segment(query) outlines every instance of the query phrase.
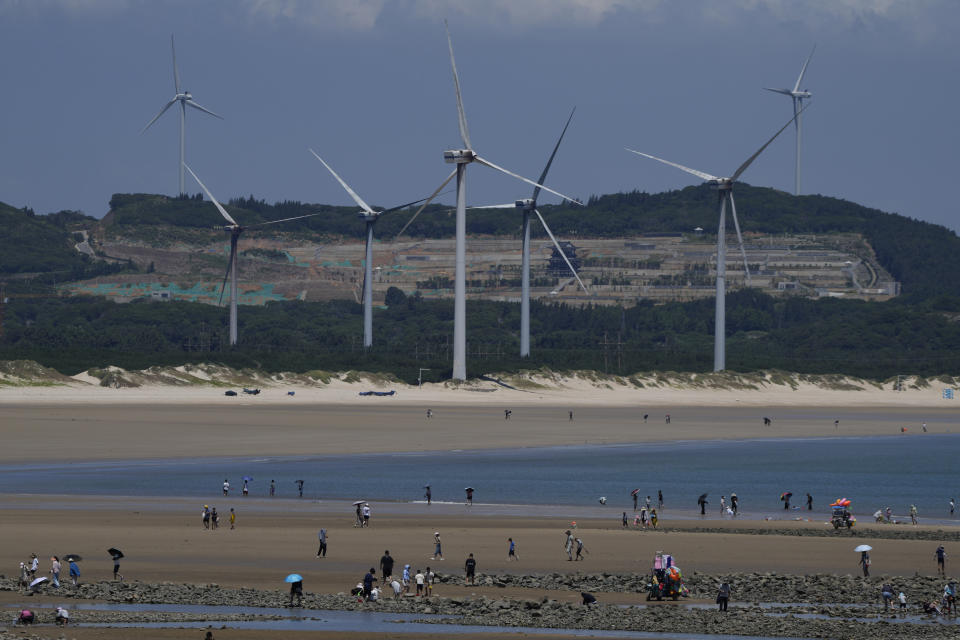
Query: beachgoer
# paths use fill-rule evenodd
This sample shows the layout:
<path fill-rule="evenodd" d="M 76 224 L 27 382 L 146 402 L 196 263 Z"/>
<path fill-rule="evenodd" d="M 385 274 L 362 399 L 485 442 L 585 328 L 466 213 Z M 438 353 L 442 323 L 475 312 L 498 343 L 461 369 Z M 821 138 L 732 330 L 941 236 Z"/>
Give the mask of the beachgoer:
<path fill-rule="evenodd" d="M 565 530 L 566 538 L 564 545 L 564 549 L 568 555 L 568 561 L 573 561 L 573 553 L 574 539 L 570 530 Z"/>
<path fill-rule="evenodd" d="M 212 631 L 207 631 L 204 637 L 204 640 L 214 640 L 214 636 Z"/>
<path fill-rule="evenodd" d="M 294 606 L 294 599 L 296 598 L 298 607 L 302 605 L 303 589 L 303 585 L 302 580 L 291 583 L 290 592 L 290 601 L 289 606 L 292 607 Z"/>
<path fill-rule="evenodd" d="M 243 481 L 242 492 L 242 494 L 244 497 L 248 496 L 249 491 L 248 482 L 245 478 Z"/>
<path fill-rule="evenodd" d="M 584 553 L 589 553 L 584 547 L 582 539 L 578 538 L 575 539 L 576 545 L 576 554 L 575 561 L 581 560 L 585 560 Z"/>
<path fill-rule="evenodd" d="M 426 485 L 425 488 L 425 497 L 428 505 L 430 505 L 432 500 L 432 493 L 430 485 Z"/>
<path fill-rule="evenodd" d="M 924 613 L 929 614 L 937 615 L 941 615 L 942 613 L 939 607 L 936 602 L 931 602 L 927 603 L 924 603 L 923 608 Z"/>
<path fill-rule="evenodd" d="M 651 496 L 647 495 L 645 501 L 645 506 L 648 511 L 651 507 Z"/>
<path fill-rule="evenodd" d="M 766 417 L 763 417 L 763 425 L 766 426 L 771 426 L 772 424 L 772 420 L 768 417 L 764 416 Z"/>
<path fill-rule="evenodd" d="M 236 514 L 233 508 L 230 508 L 230 514 L 229 518 L 230 526 L 230 530 L 235 529 L 236 515 Z"/>
<path fill-rule="evenodd" d="M 118 551 L 120 550 L 113 549 L 110 553 L 113 561 L 113 576 L 114 580 L 123 581 L 123 575 L 119 574 L 120 560 L 124 555 Z"/>
<path fill-rule="evenodd" d="M 900 610 L 905 610 L 907 607 L 907 599 L 904 592 L 900 591 L 898 596 L 899 606 Z"/>
<path fill-rule="evenodd" d="M 369 601 L 373 588 L 373 583 L 377 581 L 375 568 L 371 567 L 363 579 L 363 597 Z"/>
<path fill-rule="evenodd" d="M 512 411 L 508 409 L 506 409 L 505 408 L 504 413 L 505 420 L 509 420 L 511 415 Z"/>
<path fill-rule="evenodd" d="M 720 502 L 720 507 L 721 515 L 723 515 L 726 511 L 726 499 L 722 494 Z"/>
<path fill-rule="evenodd" d="M 25 625 L 32 624 L 35 619 L 35 615 L 32 611 L 27 609 L 24 609 L 19 612 L 16 622 L 18 624 Z"/>
<path fill-rule="evenodd" d="M 889 610 L 891 606 L 894 595 L 892 585 L 888 583 L 884 583 L 881 588 L 881 595 L 883 602 L 885 610 Z"/>
<path fill-rule="evenodd" d="M 951 497 L 949 501 L 950 513 L 951 517 L 952 516 L 954 515 L 955 507 L 955 499 Z"/>
<path fill-rule="evenodd" d="M 230 485 L 228 479 L 225 479 L 223 483 L 222 491 L 224 496 L 227 496 L 229 492 Z"/>
<path fill-rule="evenodd" d="M 665 422 L 666 424 L 670 424 L 671 420 L 670 418 L 670 414 L 666 414 L 665 417 Z"/>
<path fill-rule="evenodd" d="M 392 576 L 392 570 L 394 563 L 394 559 L 390 554 L 389 550 L 385 550 L 383 555 L 380 560 L 380 565 L 381 575 L 383 576 L 383 580 L 385 584 L 389 582 Z"/>
<path fill-rule="evenodd" d="M 944 546 L 941 545 L 936 548 L 935 555 L 937 562 L 937 566 L 938 574 L 945 577 L 945 560 L 946 554 Z"/>
<path fill-rule="evenodd" d="M 59 588 L 60 586 L 59 578 L 61 570 L 61 564 L 57 556 L 51 556 L 51 568 L 50 572 L 52 576 L 52 581 L 54 588 Z"/>
<path fill-rule="evenodd" d="M 519 560 L 519 559 L 516 553 L 516 543 L 512 538 L 508 538 L 508 544 L 509 542 L 508 551 L 508 561 L 513 560 Z"/>
<path fill-rule="evenodd" d="M 945 585 L 942 600 L 945 613 L 955 613 L 956 609 L 956 593 L 957 591 L 955 582 L 951 581 Z"/>
<path fill-rule="evenodd" d="M 440 536 L 439 531 L 435 531 L 434 534 L 435 549 L 434 554 L 430 559 L 432 560 L 436 559 L 439 560 L 443 560 L 442 549 L 442 545 Z"/>
<path fill-rule="evenodd" d="M 211 511 L 211 525 L 212 529 L 217 529 L 219 525 L 219 516 L 215 507 L 213 507 Z"/>
<path fill-rule="evenodd" d="M 202 514 L 202 524 L 203 528 L 208 529 L 210 528 L 210 511 L 208 505 L 203 505 Z"/>
<path fill-rule="evenodd" d="M 582 603 L 585 607 L 597 603 L 596 597 L 589 593 L 585 592 L 581 592 Z"/>
<path fill-rule="evenodd" d="M 393 580 L 390 584 L 392 590 L 394 594 L 394 599 L 399 599 L 402 594 L 402 586 L 399 581 Z"/>
<path fill-rule="evenodd" d="M 475 580 L 476 560 L 475 561 L 474 556 L 471 552 L 465 562 L 464 569 L 465 567 L 465 583 L 468 583 L 472 585 L 475 584 Z"/>
<path fill-rule="evenodd" d="M 80 570 L 78 566 L 74 560 L 69 560 L 69 574 L 73 584 L 75 586 L 79 585 Z"/>
<path fill-rule="evenodd" d="M 922 423 L 922 430 L 923 432 L 927 432 L 927 425 L 926 423 Z"/>
<path fill-rule="evenodd" d="M 370 520 L 371 514 L 371 508 L 368 502 L 363 504 L 362 511 L 362 527 L 369 527 Z"/>
<path fill-rule="evenodd" d="M 58 626 L 66 626 L 69 622 L 69 611 L 61 606 L 57 606 L 55 612 L 55 624 Z"/>
<path fill-rule="evenodd" d="M 730 498 L 731 504 L 731 509 L 734 516 L 738 515 L 739 505 L 738 497 L 736 493 L 732 493 Z"/>
<path fill-rule="evenodd" d="M 639 516 L 640 524 L 645 530 L 647 526 L 648 516 L 648 512 L 646 507 L 642 507 Z"/>
<path fill-rule="evenodd" d="M 356 517 L 355 527 L 361 526 L 363 525 L 362 510 L 362 503 L 358 503 L 354 506 L 356 507 L 355 511 Z"/>
<path fill-rule="evenodd" d="M 813 499 L 812 495 L 808 492 L 806 494 L 806 502 L 808 511 L 812 511 Z"/>
<path fill-rule="evenodd" d="M 893 522 L 892 515 L 892 511 L 891 507 L 887 506 L 885 510 L 886 521 L 887 523 L 891 523 Z"/>
<path fill-rule="evenodd" d="M 839 420 L 837 419 L 834 421 L 835 429 L 838 429 L 839 425 Z"/>
<path fill-rule="evenodd" d="M 860 559 L 858 563 L 862 568 L 864 578 L 865 577 L 869 577 L 869 569 L 871 564 L 871 560 L 869 555 L 867 551 L 862 551 Z"/>
<path fill-rule="evenodd" d="M 319 545 L 317 553 L 317 557 L 325 557 L 327 550 L 327 533 L 325 528 L 320 528 L 318 535 Z"/>
<path fill-rule="evenodd" d="M 276 490 L 276 486 L 275 481 L 271 479 L 269 487 L 269 496 L 274 498 Z"/>
<path fill-rule="evenodd" d="M 425 574 L 418 568 L 414 578 L 416 586 L 416 597 L 422 597 L 426 594 L 424 593 L 425 585 Z"/>
<path fill-rule="evenodd" d="M 718 590 L 716 601 L 718 605 L 718 610 L 725 612 L 727 611 L 731 589 L 729 583 L 723 581 Z"/>
<path fill-rule="evenodd" d="M 917 508 L 915 504 L 911 504 L 910 509 L 910 513 L 911 521 L 913 525 L 918 525 L 918 513 Z"/>
<path fill-rule="evenodd" d="M 638 495 L 637 491 L 632 493 L 633 503 L 633 510 L 636 511 L 638 510 Z"/>
<path fill-rule="evenodd" d="M 663 506 L 663 495 L 662 490 L 658 490 L 658 508 L 662 510 Z"/>
<path fill-rule="evenodd" d="M 645 424 L 648 420 L 649 414 L 645 413 L 643 416 L 643 420 Z"/>
<path fill-rule="evenodd" d="M 300 479 L 299 478 L 296 482 L 298 489 L 298 495 L 301 499 L 303 496 L 303 492 L 304 480 Z"/>
<path fill-rule="evenodd" d="M 426 583 L 426 593 L 427 597 L 432 596 L 434 582 L 435 584 L 436 575 L 429 566 L 425 569 Z"/>
<path fill-rule="evenodd" d="M 705 516 L 705 508 L 708 503 L 706 499 L 706 494 L 702 494 L 698 499 L 697 503 L 700 508 L 700 514 Z"/>
<path fill-rule="evenodd" d="M 650 516 L 650 523 L 653 528 L 656 529 L 658 524 L 658 517 L 656 509 L 652 509 Z"/>
<path fill-rule="evenodd" d="M 569 421 L 573 421 L 573 412 L 574 411 L 570 410 L 568 416 L 569 414 Z"/>
<path fill-rule="evenodd" d="M 628 520 L 626 512 L 622 512 L 622 528 L 628 528 Z"/>
<path fill-rule="evenodd" d="M 39 561 L 38 557 L 36 553 L 32 553 L 31 556 L 29 568 L 29 571 L 31 579 L 34 578 L 39 566 Z"/>
<path fill-rule="evenodd" d="M 428 408 L 426 411 L 426 416 L 428 419 L 432 419 L 433 415 L 432 409 Z"/>
<path fill-rule="evenodd" d="M 404 567 L 401 578 L 403 587 L 405 593 L 409 593 L 409 585 L 411 580 L 410 569 L 410 565 L 406 564 Z"/>
<path fill-rule="evenodd" d="M 474 490 L 473 488 L 467 488 L 466 490 L 465 488 L 466 500 L 466 504 L 472 507 L 472 503 Z"/>

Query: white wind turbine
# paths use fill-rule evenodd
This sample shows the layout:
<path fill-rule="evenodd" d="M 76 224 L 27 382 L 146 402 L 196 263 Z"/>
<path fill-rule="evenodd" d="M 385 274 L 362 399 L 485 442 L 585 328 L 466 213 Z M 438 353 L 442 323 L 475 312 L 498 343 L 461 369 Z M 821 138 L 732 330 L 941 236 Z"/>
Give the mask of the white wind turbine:
<path fill-rule="evenodd" d="M 374 226 L 380 216 L 386 213 L 402 209 L 423 202 L 425 198 L 380 211 L 374 211 L 313 149 L 308 149 L 326 168 L 347 192 L 362 210 L 359 215 L 366 225 L 365 263 L 363 299 L 364 315 L 364 347 L 371 347 L 373 342 L 372 331 L 373 324 L 372 315 L 372 273 L 373 251 L 373 236 Z"/>
<path fill-rule="evenodd" d="M 147 125 L 141 130 L 141 135 L 155 123 L 172 105 L 179 102 L 180 108 L 179 164 L 178 168 L 179 180 L 179 194 L 185 194 L 184 181 L 185 153 L 185 129 L 186 107 L 188 106 L 223 120 L 221 116 L 207 109 L 196 102 L 189 91 L 181 90 L 179 74 L 176 59 L 173 34 L 171 36 L 171 46 L 173 57 L 173 69 L 175 85 L 175 95 Z"/>
<path fill-rule="evenodd" d="M 693 175 L 717 187 L 720 204 L 720 211 L 717 244 L 715 327 L 714 371 L 721 371 L 725 369 L 725 285 L 726 263 L 726 205 L 729 200 L 732 215 L 748 281 L 750 276 L 736 212 L 732 190 L 733 184 L 765 149 L 790 125 L 791 119 L 751 156 L 729 177 L 719 177 L 628 148 L 628 151 L 674 167 Z M 803 111 L 797 111 L 796 118 Z"/>
<path fill-rule="evenodd" d="M 445 20 L 449 50 L 455 88 L 460 133 L 464 148 L 444 151 L 444 162 L 451 164 L 456 164 L 456 168 L 425 202 L 398 234 L 398 237 L 443 188 L 456 176 L 457 182 L 455 273 L 454 326 L 454 351 L 452 371 L 452 380 L 466 380 L 466 335 L 465 268 L 466 205 L 465 182 L 467 165 L 474 162 L 496 170 L 534 186 L 544 189 L 566 200 L 581 204 L 579 201 L 501 167 L 479 156 L 474 150 L 471 144 L 465 115 L 449 29 Z"/>
<path fill-rule="evenodd" d="M 801 90 L 800 87 L 809 63 L 816 49 L 816 44 L 803 65 L 793 89 L 785 89 L 765 88 L 767 90 L 786 95 L 792 98 L 795 119 L 796 135 L 796 157 L 795 180 L 795 195 L 800 195 L 801 153 L 801 121 L 800 112 L 803 108 L 803 100 L 811 98 L 812 94 L 806 90 Z"/>
<path fill-rule="evenodd" d="M 582 281 L 543 217 L 536 206 L 541 187 L 536 185 L 531 198 L 517 200 L 513 203 L 473 207 L 470 209 L 517 209 L 523 212 L 522 225 L 522 262 L 521 285 L 521 328 L 520 357 L 528 357 L 530 353 L 530 218 L 531 212 L 535 214 L 558 251 L 582 289 L 587 292 L 587 288 Z M 575 112 L 575 107 L 570 115 L 542 173 L 539 178 L 538 183 L 542 184 L 545 180 L 563 138 Z"/>
<path fill-rule="evenodd" d="M 228 224 L 224 225 L 221 229 L 230 232 L 230 253 L 227 269 L 221 290 L 220 301 L 222 301 L 228 277 L 230 281 L 230 300 L 229 341 L 231 346 L 236 346 L 238 339 L 237 305 L 238 301 L 237 260 L 238 254 L 237 250 L 238 240 L 242 232 L 247 229 L 316 216 L 321 214 L 316 213 L 242 226 L 233 218 L 217 200 L 188 165 L 183 165 L 200 186 Z"/>

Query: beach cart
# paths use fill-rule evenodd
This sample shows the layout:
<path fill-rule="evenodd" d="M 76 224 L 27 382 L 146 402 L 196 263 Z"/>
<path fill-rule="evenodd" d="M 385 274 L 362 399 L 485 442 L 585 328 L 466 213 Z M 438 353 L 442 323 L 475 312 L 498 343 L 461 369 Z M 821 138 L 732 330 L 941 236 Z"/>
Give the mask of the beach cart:
<path fill-rule="evenodd" d="M 655 600 L 662 601 L 665 597 L 677 601 L 681 596 L 687 597 L 690 593 L 683 583 L 680 568 L 676 565 L 672 556 L 657 550 L 654 560 L 651 575 L 651 579 L 647 586 L 647 601 Z"/>
<path fill-rule="evenodd" d="M 845 498 L 841 498 L 833 502 L 830 506 L 832 510 L 831 523 L 836 531 L 843 527 L 850 531 L 857 521 L 850 511 L 851 501 Z"/>

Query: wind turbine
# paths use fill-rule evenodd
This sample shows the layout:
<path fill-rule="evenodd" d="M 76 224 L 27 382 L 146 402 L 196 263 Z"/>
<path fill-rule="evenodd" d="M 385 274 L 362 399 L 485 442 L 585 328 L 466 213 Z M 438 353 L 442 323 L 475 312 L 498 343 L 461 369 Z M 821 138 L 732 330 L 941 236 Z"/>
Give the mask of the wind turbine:
<path fill-rule="evenodd" d="M 242 232 L 247 229 L 321 215 L 316 213 L 242 226 L 234 219 L 216 199 L 190 167 L 185 164 L 186 169 L 200 186 L 217 209 L 227 222 L 221 229 L 230 232 L 230 253 L 227 269 L 221 290 L 220 301 L 221 303 L 228 278 L 230 279 L 230 308 L 229 339 L 231 347 L 236 345 L 238 336 L 237 313 L 238 296 L 237 267 L 237 250 L 238 240 Z"/>
<path fill-rule="evenodd" d="M 510 171 L 481 157 L 474 151 L 470 139 L 462 99 L 459 81 L 449 29 L 446 20 L 445 23 L 455 90 L 460 134 L 464 148 L 443 151 L 444 161 L 449 164 L 455 164 L 456 168 L 426 201 L 405 226 L 401 233 L 447 184 L 456 175 L 457 184 L 455 271 L 454 326 L 454 352 L 452 372 L 452 380 L 466 380 L 465 246 L 466 206 L 465 181 L 467 165 L 475 162 L 501 172 L 536 187 L 544 189 L 566 200 L 582 204 L 577 200 Z"/>
<path fill-rule="evenodd" d="M 586 292 L 587 288 L 582 281 L 543 217 L 536 207 L 537 201 L 541 187 L 536 185 L 531 198 L 517 200 L 513 203 L 473 207 L 470 209 L 519 209 L 523 214 L 522 237 L 521 308 L 521 328 L 520 357 L 528 357 L 530 352 L 530 217 L 533 212 L 540 221 L 557 250 L 568 266 L 582 289 Z M 575 111 L 575 107 L 569 117 L 544 169 L 537 182 L 543 184 Z"/>
<path fill-rule="evenodd" d="M 795 119 L 796 135 L 796 157 L 795 180 L 795 195 L 800 195 L 801 153 L 801 123 L 800 112 L 803 108 L 803 99 L 809 99 L 813 96 L 809 91 L 800 89 L 800 87 L 809 63 L 816 49 L 815 44 L 812 51 L 803 65 L 793 89 L 785 89 L 765 88 L 767 90 L 789 96 L 792 98 Z"/>
<path fill-rule="evenodd" d="M 638 155 L 672 166 L 695 176 L 717 187 L 720 206 L 720 212 L 717 242 L 716 292 L 715 313 L 715 332 L 714 371 L 721 371 L 725 369 L 725 284 L 726 262 L 726 206 L 729 201 L 735 228 L 748 280 L 749 272 L 732 191 L 733 184 L 765 149 L 790 125 L 791 119 L 751 156 L 729 177 L 719 177 L 628 148 L 627 150 Z M 798 117 L 804 107 L 794 117 Z"/>
<path fill-rule="evenodd" d="M 180 108 L 179 172 L 179 195 L 185 194 L 184 181 L 185 153 L 185 129 L 186 107 L 189 106 L 220 119 L 224 119 L 219 115 L 213 112 L 194 101 L 191 92 L 181 89 L 179 74 L 177 66 L 173 34 L 171 37 L 171 46 L 173 57 L 173 68 L 175 87 L 175 95 L 141 131 L 141 135 L 155 123 L 172 105 L 179 102 Z"/>
<path fill-rule="evenodd" d="M 372 273 L 373 251 L 373 231 L 375 223 L 382 214 L 402 209 L 423 202 L 425 198 L 380 211 L 374 211 L 312 148 L 308 150 L 319 160 L 347 192 L 362 210 L 359 215 L 366 225 L 365 263 L 363 304 L 364 308 L 364 347 L 371 347 L 373 342 L 372 333 Z"/>

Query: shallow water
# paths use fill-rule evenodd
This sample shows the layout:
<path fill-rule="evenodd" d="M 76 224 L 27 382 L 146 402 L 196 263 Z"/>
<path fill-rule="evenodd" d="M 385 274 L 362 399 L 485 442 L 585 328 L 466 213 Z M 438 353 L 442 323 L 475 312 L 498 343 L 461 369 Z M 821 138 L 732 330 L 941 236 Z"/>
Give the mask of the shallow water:
<path fill-rule="evenodd" d="M 276 480 L 279 499 L 296 497 L 294 479 L 305 479 L 305 498 L 350 501 L 360 499 L 408 502 L 422 500 L 424 484 L 432 484 L 434 501 L 461 504 L 464 486 L 475 486 L 477 503 L 598 506 L 601 495 L 607 497 L 607 511 L 632 510 L 631 490 L 639 487 L 641 496 L 651 495 L 655 505 L 658 488 L 664 491 L 666 507 L 675 518 L 678 507 L 689 513 L 700 493 L 709 493 L 708 518 L 720 518 L 719 495 L 739 494 L 743 517 L 826 519 L 827 504 L 841 494 L 853 500 L 854 510 L 862 519 L 887 504 L 903 519 L 910 504 L 917 504 L 923 524 L 960 524 L 948 516 L 947 500 L 958 491 L 954 464 L 960 455 L 960 434 L 927 434 L 915 438 L 883 437 L 787 440 L 703 441 L 471 451 L 452 451 L 307 457 L 261 457 L 20 464 L 0 465 L 0 485 L 5 493 L 195 497 L 231 505 L 238 501 L 242 475 L 252 476 L 251 497 L 267 497 L 270 479 Z M 815 510 L 784 510 L 778 496 L 784 491 L 793 491 L 795 507 L 808 491 L 815 497 Z M 229 478 L 234 491 L 227 499 L 219 492 L 224 478 Z"/>

